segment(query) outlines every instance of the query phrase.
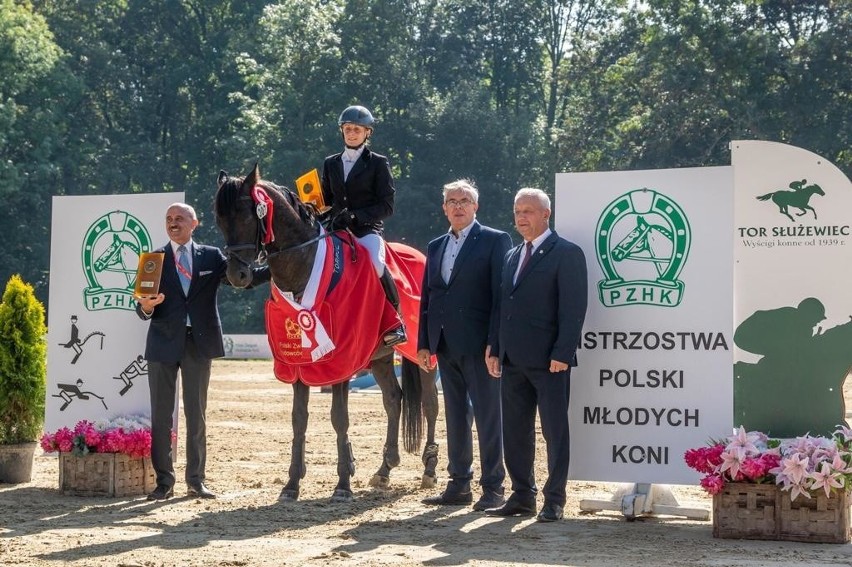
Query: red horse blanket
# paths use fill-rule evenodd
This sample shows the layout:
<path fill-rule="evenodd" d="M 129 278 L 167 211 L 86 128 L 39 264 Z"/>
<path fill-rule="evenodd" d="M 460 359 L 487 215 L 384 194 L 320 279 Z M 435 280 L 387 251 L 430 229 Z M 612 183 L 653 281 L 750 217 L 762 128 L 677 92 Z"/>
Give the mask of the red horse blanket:
<path fill-rule="evenodd" d="M 322 242 L 318 249 L 311 278 L 300 302 L 282 292 L 272 283 L 271 297 L 266 304 L 266 324 L 269 343 L 275 360 L 274 369 L 276 378 L 287 383 L 302 382 L 310 386 L 332 385 L 350 379 L 357 371 L 367 367 L 383 336 L 396 325 L 396 313 L 386 297 L 370 260 L 368 251 L 346 232 L 339 232 Z M 386 264 L 396 282 L 400 296 L 400 305 L 409 340 L 395 349 L 416 364 L 416 342 L 419 314 L 420 290 L 425 263 L 425 256 L 415 249 L 398 243 L 387 243 Z"/>

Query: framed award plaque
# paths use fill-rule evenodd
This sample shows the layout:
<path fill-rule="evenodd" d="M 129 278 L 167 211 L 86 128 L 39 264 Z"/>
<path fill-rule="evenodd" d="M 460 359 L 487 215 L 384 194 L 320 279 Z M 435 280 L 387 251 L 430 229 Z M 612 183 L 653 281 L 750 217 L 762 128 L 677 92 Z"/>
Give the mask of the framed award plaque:
<path fill-rule="evenodd" d="M 143 297 L 148 296 L 153 297 L 158 295 L 165 253 L 160 252 L 153 252 L 140 254 L 134 290 L 134 295 L 138 297 Z"/>

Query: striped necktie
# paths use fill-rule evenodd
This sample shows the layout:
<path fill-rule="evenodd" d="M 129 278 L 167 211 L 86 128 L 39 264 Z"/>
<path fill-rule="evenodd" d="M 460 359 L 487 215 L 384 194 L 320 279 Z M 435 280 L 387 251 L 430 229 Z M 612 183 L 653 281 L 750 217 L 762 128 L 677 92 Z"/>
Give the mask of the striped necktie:
<path fill-rule="evenodd" d="M 189 289 L 191 282 L 191 269 L 189 263 L 186 246 L 182 245 L 178 249 L 178 261 L 179 265 L 178 269 L 178 273 L 184 293 L 188 294 Z"/>

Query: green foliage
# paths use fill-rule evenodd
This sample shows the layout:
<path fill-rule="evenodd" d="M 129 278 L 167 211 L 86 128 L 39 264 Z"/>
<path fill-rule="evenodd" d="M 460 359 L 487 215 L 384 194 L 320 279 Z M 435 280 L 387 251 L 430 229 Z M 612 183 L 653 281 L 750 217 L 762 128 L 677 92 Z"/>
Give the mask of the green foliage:
<path fill-rule="evenodd" d="M 17 269 L 46 301 L 51 196 L 59 195 L 184 191 L 201 218 L 198 241 L 221 245 L 221 237 L 210 219 L 217 171 L 244 174 L 258 160 L 265 178 L 287 185 L 342 147 L 335 119 L 344 107 L 355 102 L 369 106 L 379 120 L 372 147 L 390 158 L 398 190 L 396 211 L 387 224 L 387 237 L 422 247 L 447 228 L 438 197 L 443 183 L 463 177 L 475 180 L 481 191 L 479 220 L 511 232 L 511 197 L 520 186 L 537 186 L 551 193 L 556 172 L 728 165 L 731 139 L 762 139 L 795 145 L 817 153 L 852 174 L 852 87 L 852 2 L 831 0 L 527 0 L 211 0 L 188 2 L 109 0 L 0 0 L 0 199 L 0 225 L 5 243 L 0 253 L 0 282 Z M 263 329 L 263 292 L 226 292 L 220 308 L 227 332 L 255 332 Z"/>
<path fill-rule="evenodd" d="M 16 274 L 9 279 L 0 304 L 0 444 L 11 444 L 36 441 L 41 434 L 43 425 L 46 383 L 46 353 L 44 313 L 43 305 L 36 299 L 32 286 L 26 283 Z"/>

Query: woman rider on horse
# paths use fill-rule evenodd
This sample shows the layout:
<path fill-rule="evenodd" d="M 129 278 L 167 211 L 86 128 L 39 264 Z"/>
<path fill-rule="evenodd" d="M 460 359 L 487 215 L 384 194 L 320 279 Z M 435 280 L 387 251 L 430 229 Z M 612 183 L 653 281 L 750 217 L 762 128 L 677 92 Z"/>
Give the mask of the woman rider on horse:
<path fill-rule="evenodd" d="M 399 325 L 383 337 L 384 345 L 391 346 L 404 342 L 407 338 L 400 314 L 398 289 L 385 264 L 385 244 L 382 238 L 384 220 L 392 215 L 394 206 L 394 191 L 393 179 L 387 157 L 373 152 L 367 146 L 367 142 L 373 131 L 375 120 L 369 110 L 362 106 L 349 106 L 339 115 L 338 124 L 345 146 L 343 152 L 329 156 L 324 161 L 321 184 L 325 203 L 331 206 L 329 217 L 332 229 L 349 229 L 363 246 L 367 249 L 386 296 L 400 317 Z"/>

